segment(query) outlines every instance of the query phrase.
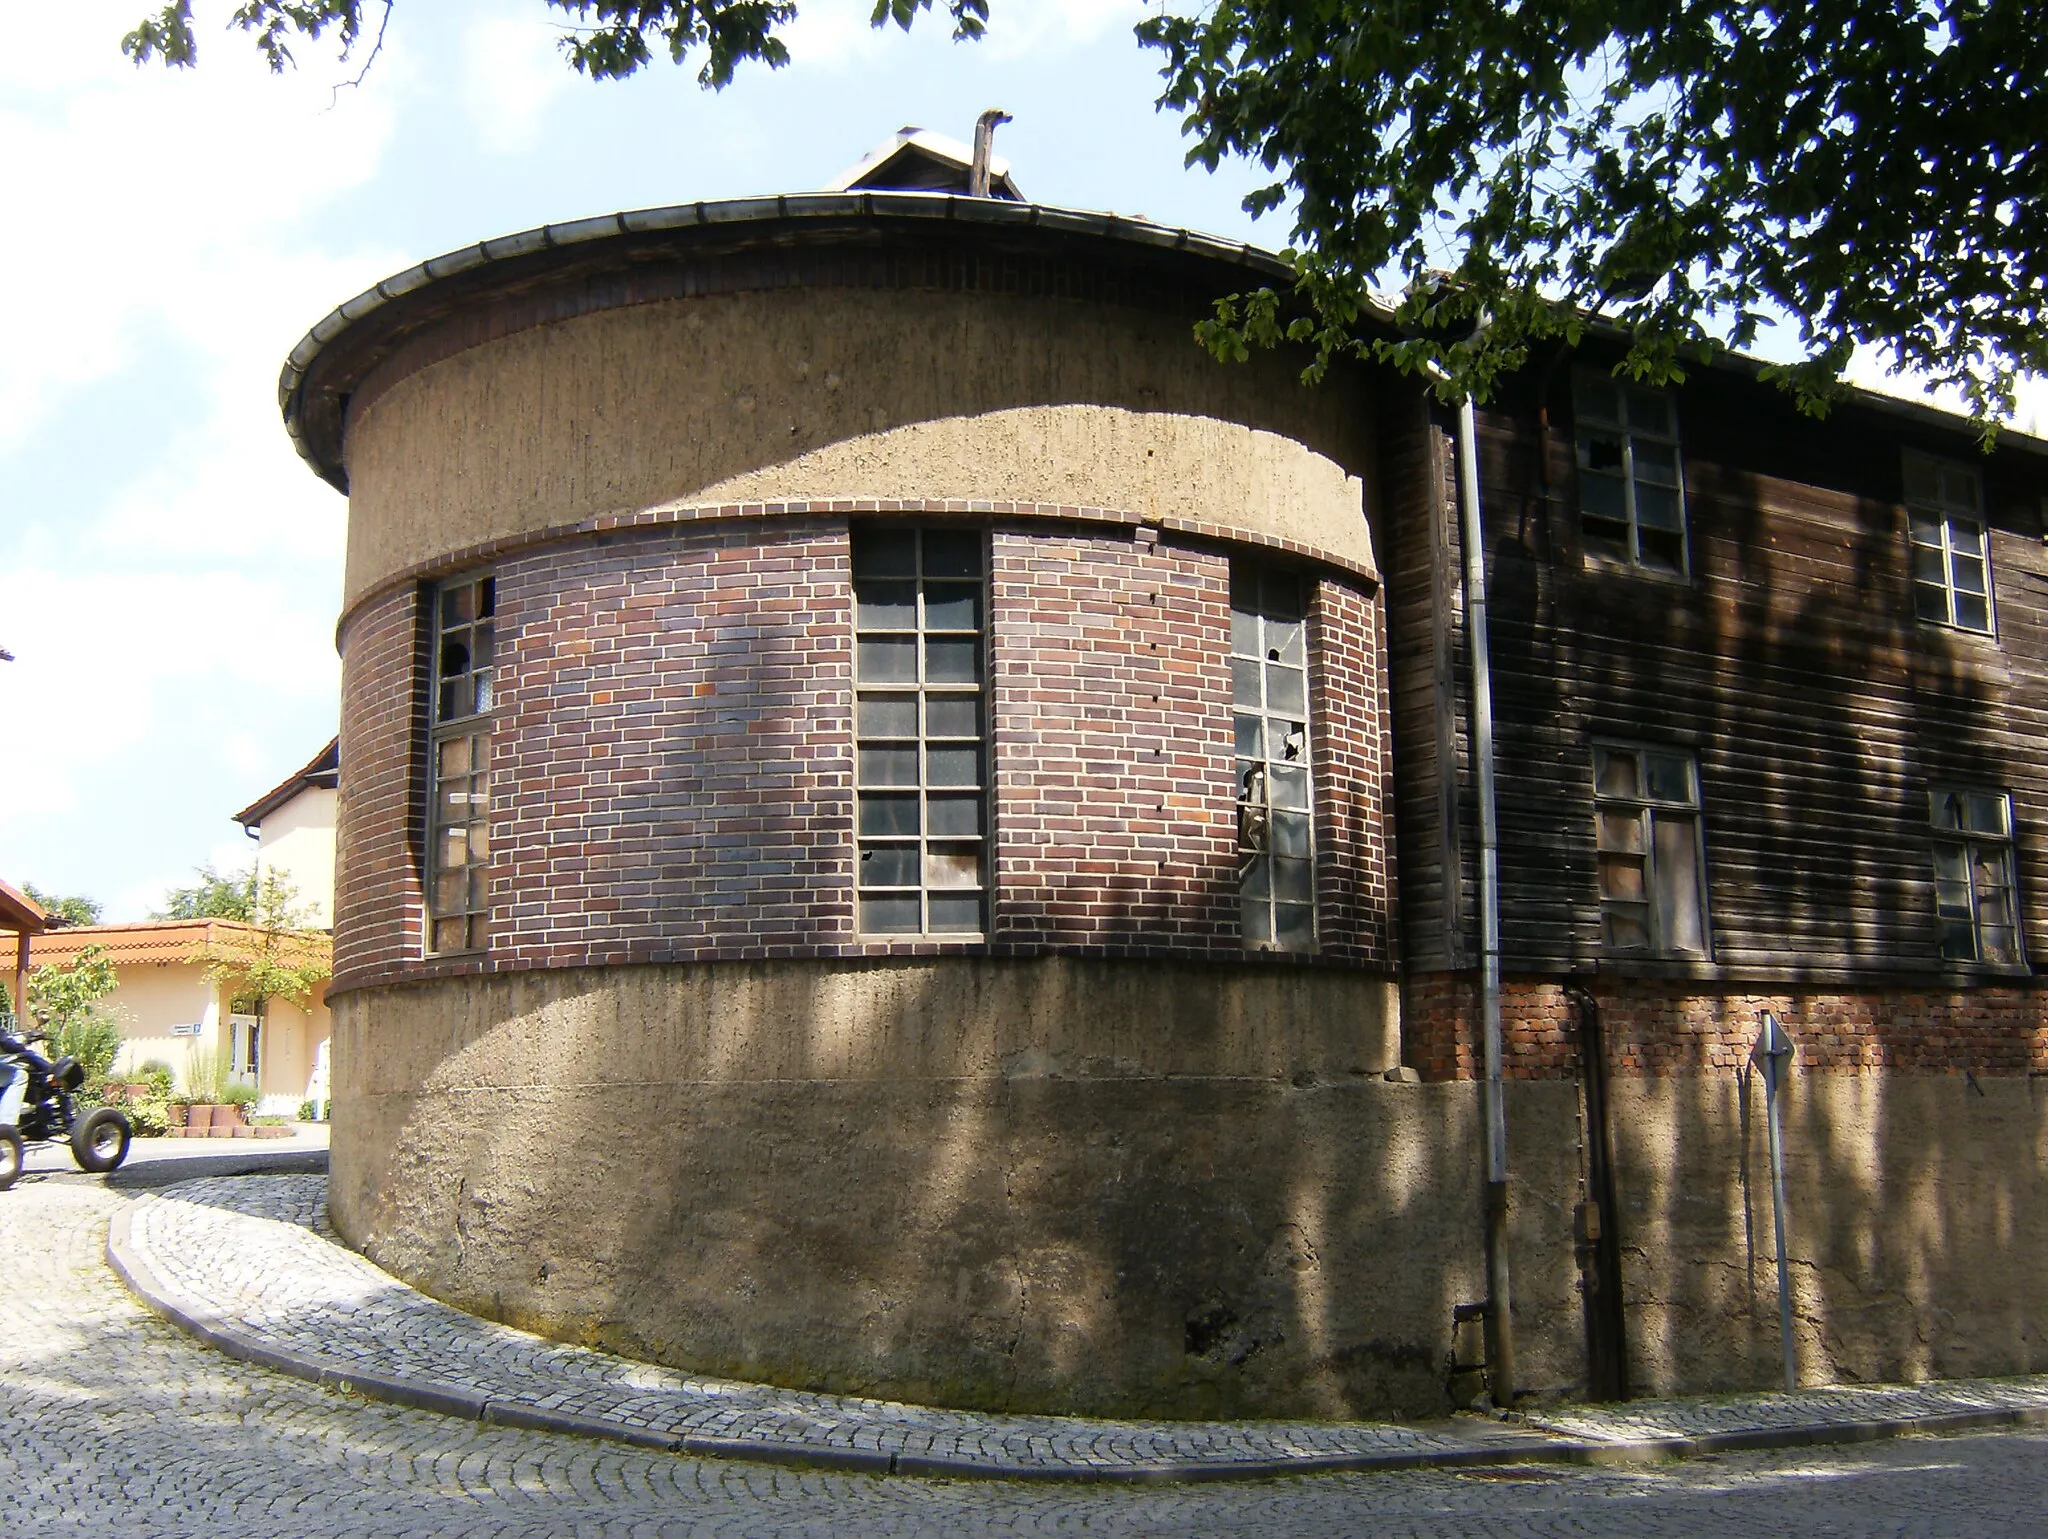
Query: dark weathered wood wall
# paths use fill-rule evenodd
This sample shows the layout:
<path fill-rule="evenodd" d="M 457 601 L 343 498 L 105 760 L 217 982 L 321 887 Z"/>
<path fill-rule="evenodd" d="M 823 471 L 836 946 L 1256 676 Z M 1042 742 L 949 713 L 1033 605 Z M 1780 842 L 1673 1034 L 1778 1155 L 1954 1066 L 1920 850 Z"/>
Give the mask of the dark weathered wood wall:
<path fill-rule="evenodd" d="M 1569 364 L 1549 374 L 1547 449 L 1534 370 L 1480 416 L 1480 459 L 1491 596 L 1505 967 L 1514 972 L 1609 971 L 1816 982 L 1933 974 L 1964 982 L 1999 971 L 1941 964 L 1936 943 L 1926 795 L 1933 782 L 2009 788 L 2017 819 L 2019 882 L 2030 956 L 2048 953 L 2048 560 L 2042 526 L 2048 459 L 2010 443 L 1986 458 L 1970 434 L 1849 407 L 1820 422 L 1798 415 L 1777 389 L 1720 371 L 1701 374 L 1678 391 L 1693 572 L 1686 582 L 1585 564 L 1578 533 Z M 1469 684 L 1458 590 L 1460 553 L 1450 414 L 1387 415 L 1382 456 L 1404 933 L 1409 965 L 1425 970 L 1470 965 L 1476 932 L 1475 837 L 1464 747 Z M 1599 737 L 1682 745 L 1699 755 L 1714 956 L 1705 965 L 1620 962 L 1600 955 L 1589 743 Z M 1908 447 L 1977 466 L 1984 481 L 1998 632 L 1990 639 L 1916 622 L 1910 592 L 1900 452 Z"/>

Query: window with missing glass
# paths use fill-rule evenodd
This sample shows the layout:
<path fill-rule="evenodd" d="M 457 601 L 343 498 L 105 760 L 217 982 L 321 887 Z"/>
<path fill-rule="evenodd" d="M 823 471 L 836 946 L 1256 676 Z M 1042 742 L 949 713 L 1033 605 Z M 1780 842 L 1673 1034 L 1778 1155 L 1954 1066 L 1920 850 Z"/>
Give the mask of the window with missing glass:
<path fill-rule="evenodd" d="M 1582 540 L 1589 559 L 1682 576 L 1689 566 L 1681 455 L 1674 401 L 1670 395 L 1595 373 L 1581 373 L 1574 380 L 1573 392 Z"/>
<path fill-rule="evenodd" d="M 428 900 L 429 950 L 438 953 L 482 949 L 487 942 L 489 830 L 490 724 L 493 670 L 494 578 L 475 574 L 440 584 L 433 593 L 434 642 L 429 737 Z"/>
<path fill-rule="evenodd" d="M 988 917 L 986 697 L 984 685 L 985 534 L 978 530 L 869 528 L 853 532 L 852 553 L 856 624 L 856 789 L 858 929 L 865 935 L 971 935 L 985 933 Z"/>
<path fill-rule="evenodd" d="M 1704 958 L 1709 946 L 1697 762 L 1690 753 L 1634 745 L 1598 744 L 1593 750 L 1598 884 L 1603 948 L 1612 953 Z"/>
<path fill-rule="evenodd" d="M 2002 791 L 1960 788 L 1935 788 L 1931 793 L 1933 856 L 1940 951 L 1945 960 L 2017 964 L 2022 958 L 2014 869 L 2013 826 L 2010 797 Z"/>
<path fill-rule="evenodd" d="M 1994 627 L 1985 520 L 1982 516 L 1980 479 L 1974 469 L 1910 453 L 1904 458 L 1904 481 L 1908 511 L 1916 614 L 1920 620 L 1988 634 Z"/>
<path fill-rule="evenodd" d="M 1304 951 L 1316 946 L 1313 817 L 1304 584 L 1296 575 L 1246 563 L 1233 563 L 1231 578 L 1232 649 L 1241 933 L 1247 948 Z"/>

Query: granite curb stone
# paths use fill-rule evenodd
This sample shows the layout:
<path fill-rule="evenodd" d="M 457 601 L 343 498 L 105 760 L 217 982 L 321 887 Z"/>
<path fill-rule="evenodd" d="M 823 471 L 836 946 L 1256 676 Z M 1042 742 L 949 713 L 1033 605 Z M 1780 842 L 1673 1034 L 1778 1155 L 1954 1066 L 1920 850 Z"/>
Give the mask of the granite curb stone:
<path fill-rule="evenodd" d="M 1134 1483 L 1269 1479 L 1277 1476 L 1541 1463 L 1616 1464 L 1717 1453 L 1865 1442 L 1908 1434 L 2048 1425 L 2048 1377 L 1906 1386 L 1854 1386 L 1783 1394 L 1545 1409 L 1511 1424 L 1459 1421 L 1429 1427 L 1370 1423 L 1141 1423 L 951 1411 L 709 1379 L 559 1343 L 467 1315 L 417 1293 L 337 1242 L 325 1219 L 323 1175 L 206 1178 L 166 1188 L 122 1208 L 108 1227 L 107 1261 L 131 1291 L 183 1330 L 233 1358 L 328 1387 L 482 1423 L 576 1435 L 652 1450 L 864 1473 L 976 1479 Z"/>

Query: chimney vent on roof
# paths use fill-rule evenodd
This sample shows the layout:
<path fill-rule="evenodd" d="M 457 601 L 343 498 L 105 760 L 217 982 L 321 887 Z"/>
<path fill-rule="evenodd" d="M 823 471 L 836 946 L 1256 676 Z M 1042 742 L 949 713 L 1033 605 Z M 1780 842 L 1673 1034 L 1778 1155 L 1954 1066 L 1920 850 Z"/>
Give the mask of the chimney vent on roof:
<path fill-rule="evenodd" d="M 993 138 L 996 127 L 1013 120 L 1009 114 L 998 109 L 988 109 L 977 119 L 968 191 L 970 196 L 984 198 L 990 196 L 990 174 Z"/>

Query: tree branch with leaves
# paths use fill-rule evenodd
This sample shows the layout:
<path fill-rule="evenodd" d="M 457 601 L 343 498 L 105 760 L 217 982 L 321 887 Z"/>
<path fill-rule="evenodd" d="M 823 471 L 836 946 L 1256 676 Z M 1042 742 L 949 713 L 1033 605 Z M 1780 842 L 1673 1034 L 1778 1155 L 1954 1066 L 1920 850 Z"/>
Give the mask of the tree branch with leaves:
<path fill-rule="evenodd" d="M 1795 360 L 1770 370 L 1809 411 L 1825 410 L 1859 348 L 1959 393 L 1986 425 L 2013 409 L 2019 376 L 2048 374 L 2048 29 L 2029 0 L 1796 0 L 1763 8 L 1738 0 L 1164 0 L 1136 34 L 1162 57 L 1162 108 L 1181 112 L 1192 165 L 1244 158 L 1272 175 L 1246 202 L 1255 213 L 1293 206 L 1294 287 L 1231 296 L 1198 334 L 1222 358 L 1286 340 L 1312 347 L 1311 377 L 1337 357 L 1363 355 L 1440 377 L 1442 394 L 1485 396 L 1538 345 L 1579 342 L 1591 323 L 1607 324 L 1626 347 L 1622 370 L 1651 384 L 1680 381 L 1689 365 L 1788 327 Z M 663 53 L 678 64 L 701 53 L 700 82 L 722 88 L 746 60 L 782 67 L 795 0 L 543 0 L 564 18 L 567 62 L 593 79 L 628 77 Z M 242 0 L 230 16 L 278 70 L 290 63 L 289 38 L 335 33 L 345 58 L 362 39 L 367 0 Z M 189 0 L 174 0 L 123 40 L 130 58 L 189 66 L 196 58 Z M 943 8 L 961 39 L 984 35 L 990 0 L 875 0 L 872 23 L 908 27 L 923 13 Z M 1378 323 L 1377 292 L 1398 292 L 1399 338 Z"/>

